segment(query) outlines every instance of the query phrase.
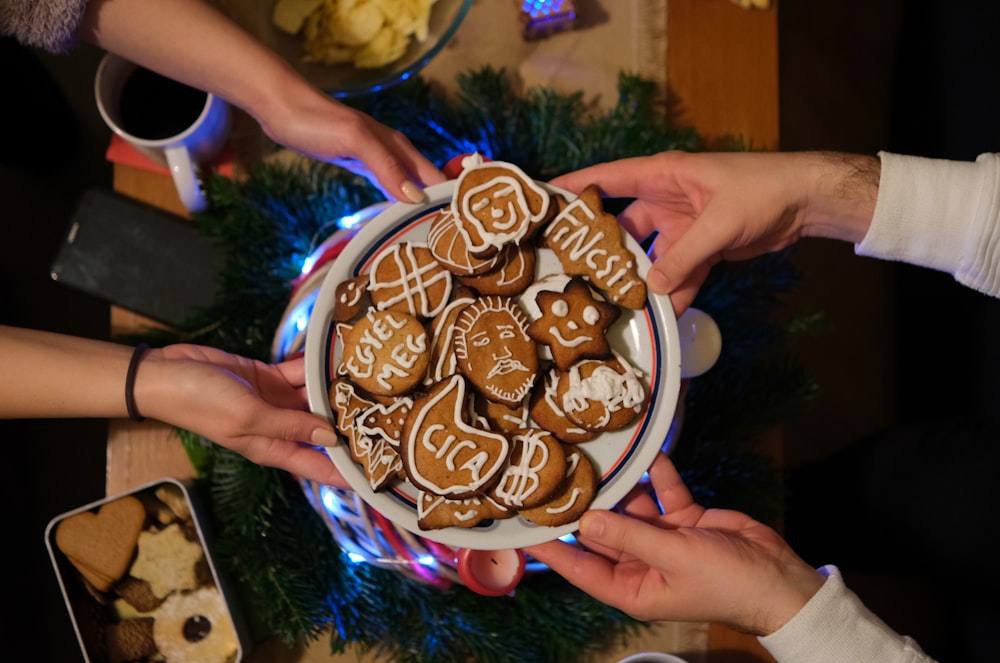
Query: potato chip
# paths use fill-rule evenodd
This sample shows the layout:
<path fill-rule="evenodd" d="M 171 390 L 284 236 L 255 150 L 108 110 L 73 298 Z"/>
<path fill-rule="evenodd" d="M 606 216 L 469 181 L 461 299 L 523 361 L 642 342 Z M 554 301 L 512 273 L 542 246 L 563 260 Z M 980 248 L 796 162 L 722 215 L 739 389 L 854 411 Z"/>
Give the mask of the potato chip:
<path fill-rule="evenodd" d="M 422 42 L 428 37 L 430 12 L 435 0 L 279 0 L 272 18 L 276 26 L 293 34 L 302 34 L 305 61 L 334 65 L 349 62 L 360 68 L 378 68 L 397 60 L 405 53 L 411 39 Z M 312 11 L 307 11 L 308 6 L 313 6 Z"/>
<path fill-rule="evenodd" d="M 377 68 L 390 63 L 400 58 L 406 50 L 409 40 L 408 35 L 402 34 L 387 24 L 376 36 L 357 53 L 354 62 L 358 68 Z"/>
<path fill-rule="evenodd" d="M 294 35 L 300 31 L 307 17 L 323 4 L 323 0 L 278 0 L 273 9 L 272 22 L 281 30 Z"/>

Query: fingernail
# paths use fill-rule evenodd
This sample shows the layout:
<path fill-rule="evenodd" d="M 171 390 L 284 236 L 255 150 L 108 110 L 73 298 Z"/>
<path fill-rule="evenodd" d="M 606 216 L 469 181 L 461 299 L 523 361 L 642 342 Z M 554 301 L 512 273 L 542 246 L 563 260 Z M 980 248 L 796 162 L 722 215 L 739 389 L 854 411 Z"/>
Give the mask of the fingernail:
<path fill-rule="evenodd" d="M 412 203 L 420 203 L 425 202 L 426 198 L 424 191 L 411 181 L 406 181 L 400 186 L 403 192 Z"/>
<path fill-rule="evenodd" d="M 652 291 L 658 294 L 669 294 L 669 282 L 665 276 L 658 270 L 651 268 L 647 275 L 647 284 Z"/>
<path fill-rule="evenodd" d="M 311 438 L 311 443 L 321 446 L 335 446 L 340 443 L 338 436 L 332 431 L 322 428 L 318 428 L 313 431 Z"/>
<path fill-rule="evenodd" d="M 596 513 L 586 513 L 581 517 L 580 526 L 580 533 L 584 536 L 594 538 L 599 538 L 604 533 L 605 527 L 605 521 L 604 517 Z"/>

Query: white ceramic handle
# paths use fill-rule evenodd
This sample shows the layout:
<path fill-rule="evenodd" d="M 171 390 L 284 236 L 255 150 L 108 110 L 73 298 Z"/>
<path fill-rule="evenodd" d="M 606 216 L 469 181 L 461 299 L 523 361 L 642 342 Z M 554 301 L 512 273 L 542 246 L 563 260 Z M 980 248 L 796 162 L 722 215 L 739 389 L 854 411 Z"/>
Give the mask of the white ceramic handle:
<path fill-rule="evenodd" d="M 681 378 L 688 378 L 697 377 L 712 368 L 720 355 L 722 344 L 721 333 L 713 318 L 703 311 L 695 308 L 690 308 L 677 320 L 681 351 Z"/>
<path fill-rule="evenodd" d="M 165 153 L 169 168 L 181 201 L 190 212 L 200 212 L 207 208 L 207 203 L 201 190 L 195 167 L 190 155 L 189 150 L 184 146 L 166 148 Z"/>

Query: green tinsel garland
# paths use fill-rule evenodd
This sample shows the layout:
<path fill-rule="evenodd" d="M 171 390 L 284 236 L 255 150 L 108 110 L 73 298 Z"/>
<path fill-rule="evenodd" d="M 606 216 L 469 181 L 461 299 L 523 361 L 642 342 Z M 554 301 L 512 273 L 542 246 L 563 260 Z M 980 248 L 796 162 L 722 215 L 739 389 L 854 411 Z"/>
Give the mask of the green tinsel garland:
<path fill-rule="evenodd" d="M 276 635 L 288 644 L 314 639 L 332 628 L 331 650 L 340 652 L 351 642 L 401 662 L 480 662 L 574 661 L 633 635 L 643 625 L 580 592 L 551 572 L 525 578 L 512 598 L 484 598 L 460 586 L 444 591 L 389 570 L 348 561 L 292 476 L 258 465 L 182 430 L 182 438 L 200 474 L 210 485 L 218 531 L 217 554 L 244 594 L 245 605 L 259 635 Z M 774 322 L 782 295 L 797 286 L 798 274 L 783 253 L 744 263 L 717 266 L 694 304 L 713 316 L 723 333 L 723 352 L 715 368 L 693 382 L 687 396 L 684 426 L 673 457 L 699 501 L 707 505 L 736 507 L 766 521 L 778 515 L 782 499 L 781 483 L 774 464 L 756 451 L 761 433 L 797 410 L 814 393 L 814 386 L 789 350 L 789 326 Z M 516 92 L 505 72 L 486 69 L 459 77 L 461 93 L 451 100 L 420 78 L 359 103 L 364 111 L 404 131 L 423 153 L 442 166 L 455 155 L 474 151 L 520 165 L 529 175 L 542 180 L 597 162 L 676 149 L 695 151 L 703 146 L 694 129 L 673 127 L 664 118 L 653 83 L 622 75 L 618 105 L 601 114 L 580 93 L 567 95 L 544 89 Z M 215 174 L 206 184 L 211 210 L 195 217 L 200 229 L 216 238 L 225 256 L 218 303 L 190 319 L 177 334 L 148 333 L 143 340 L 165 343 L 177 340 L 194 341 L 265 360 L 304 258 L 334 230 L 334 221 L 382 199 L 366 181 L 330 165 L 313 163 L 302 167 L 264 165 L 240 183 Z"/>

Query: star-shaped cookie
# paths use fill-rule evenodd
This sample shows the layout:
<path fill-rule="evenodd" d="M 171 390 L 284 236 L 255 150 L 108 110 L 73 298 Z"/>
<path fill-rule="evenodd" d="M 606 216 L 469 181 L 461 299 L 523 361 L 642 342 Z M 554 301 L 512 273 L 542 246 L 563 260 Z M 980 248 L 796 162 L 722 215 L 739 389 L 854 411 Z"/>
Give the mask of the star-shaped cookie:
<path fill-rule="evenodd" d="M 527 326 L 527 334 L 536 341 L 549 346 L 556 366 L 562 370 L 567 370 L 578 360 L 586 358 L 602 358 L 611 356 L 611 348 L 606 336 L 606 330 L 620 317 L 620 309 L 614 305 L 595 297 L 590 287 L 582 278 L 574 277 L 567 284 L 562 292 L 542 290 L 537 293 L 536 300 L 541 316 Z"/>

